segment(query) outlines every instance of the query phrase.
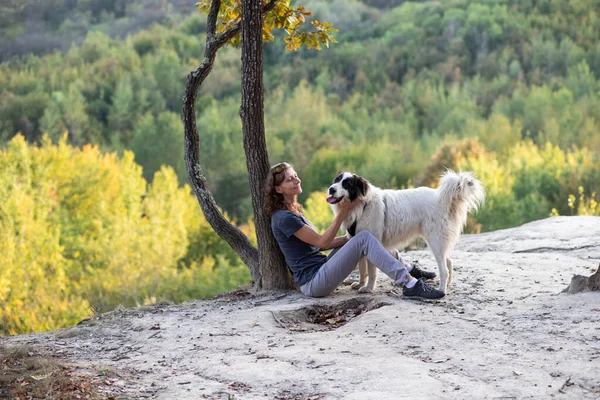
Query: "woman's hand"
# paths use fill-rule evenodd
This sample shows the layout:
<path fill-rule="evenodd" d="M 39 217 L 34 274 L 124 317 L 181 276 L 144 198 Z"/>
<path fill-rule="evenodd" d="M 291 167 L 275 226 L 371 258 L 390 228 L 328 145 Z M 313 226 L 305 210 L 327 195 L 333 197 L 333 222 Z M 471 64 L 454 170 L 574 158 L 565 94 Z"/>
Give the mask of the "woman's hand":
<path fill-rule="evenodd" d="M 355 199 L 355 200 L 351 202 L 349 201 L 345 201 L 341 202 L 338 206 L 338 214 L 342 214 L 344 217 L 348 215 L 352 210 L 360 204 L 362 204 L 362 200 L 358 199 Z"/>

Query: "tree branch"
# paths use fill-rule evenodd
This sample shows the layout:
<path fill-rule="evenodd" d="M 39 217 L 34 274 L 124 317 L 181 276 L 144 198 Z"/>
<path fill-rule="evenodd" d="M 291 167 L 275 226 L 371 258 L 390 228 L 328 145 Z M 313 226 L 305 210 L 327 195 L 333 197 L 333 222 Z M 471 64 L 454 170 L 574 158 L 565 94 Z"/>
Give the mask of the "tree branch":
<path fill-rule="evenodd" d="M 220 0 L 212 0 L 211 7 L 207 19 L 207 42 L 212 42 L 214 39 L 216 31 L 216 26 L 218 15 L 220 8 Z"/>
<path fill-rule="evenodd" d="M 279 0 L 271 0 L 268 4 L 263 7 L 263 16 L 269 12 L 274 8 L 276 4 Z"/>
<path fill-rule="evenodd" d="M 220 47 L 241 32 L 241 21 L 240 19 L 233 27 L 228 30 L 223 32 L 215 37 L 215 45 Z M 279 0 L 271 0 L 268 4 L 264 6 L 262 12 L 264 17 L 268 12 L 274 9 L 275 6 Z"/>

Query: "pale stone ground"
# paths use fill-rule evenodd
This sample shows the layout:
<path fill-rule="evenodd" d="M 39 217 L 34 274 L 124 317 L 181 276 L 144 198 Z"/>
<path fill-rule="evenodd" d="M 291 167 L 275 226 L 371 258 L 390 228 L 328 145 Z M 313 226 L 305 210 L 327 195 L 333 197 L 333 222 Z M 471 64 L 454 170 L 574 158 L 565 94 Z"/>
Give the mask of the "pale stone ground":
<path fill-rule="evenodd" d="M 562 292 L 574 274 L 592 275 L 600 260 L 600 217 L 556 217 L 489 234 L 463 236 L 453 255 L 455 271 L 450 291 L 443 301 L 430 303 L 402 300 L 400 288 L 391 285 L 388 277 L 382 275 L 376 295 L 360 295 L 345 285 L 325 299 L 308 299 L 298 292 L 260 296 L 236 295 L 178 305 L 165 305 L 115 312 L 77 326 L 56 331 L 0 339 L 5 344 L 27 343 L 44 347 L 46 351 L 80 367 L 80 373 L 97 375 L 108 371 L 119 379 L 105 387 L 107 393 L 123 398 L 198 399 L 405 399 L 600 399 L 600 291 L 571 295 Z M 361 314 L 334 330 L 315 330 L 338 325 L 292 324 L 289 312 L 316 305 L 333 305 L 351 299 L 383 306 Z M 428 250 L 407 253 L 406 260 L 417 260 L 428 270 L 438 270 Z"/>

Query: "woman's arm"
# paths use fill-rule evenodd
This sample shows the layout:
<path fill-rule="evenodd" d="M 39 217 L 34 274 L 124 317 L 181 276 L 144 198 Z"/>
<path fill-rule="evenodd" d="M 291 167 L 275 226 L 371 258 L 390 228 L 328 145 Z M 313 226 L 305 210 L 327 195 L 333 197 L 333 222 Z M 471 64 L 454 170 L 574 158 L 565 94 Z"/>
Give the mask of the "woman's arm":
<path fill-rule="evenodd" d="M 321 235 L 307 225 L 304 226 L 293 234 L 299 239 L 307 243 L 320 248 L 321 249 L 328 249 L 332 248 L 332 245 L 336 239 L 335 236 L 339 230 L 342 223 L 349 213 L 361 200 L 356 200 L 351 203 L 349 203 L 339 210 L 331 226 Z"/>
<path fill-rule="evenodd" d="M 349 237 L 345 235 L 343 236 L 339 236 L 333 239 L 333 240 L 329 248 L 321 248 L 321 250 L 328 250 L 333 249 L 344 246 L 348 241 Z"/>

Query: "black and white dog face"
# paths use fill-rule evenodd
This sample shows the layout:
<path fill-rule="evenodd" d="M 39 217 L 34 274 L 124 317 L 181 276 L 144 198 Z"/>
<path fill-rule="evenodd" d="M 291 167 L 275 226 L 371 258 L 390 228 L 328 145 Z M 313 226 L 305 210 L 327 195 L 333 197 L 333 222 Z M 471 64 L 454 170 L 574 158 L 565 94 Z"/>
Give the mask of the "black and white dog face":
<path fill-rule="evenodd" d="M 367 180 L 357 175 L 347 172 L 339 172 L 332 184 L 328 189 L 329 196 L 326 201 L 330 204 L 336 204 L 344 200 L 354 201 L 355 199 L 364 197 L 367 193 L 369 189 L 369 184 Z"/>

